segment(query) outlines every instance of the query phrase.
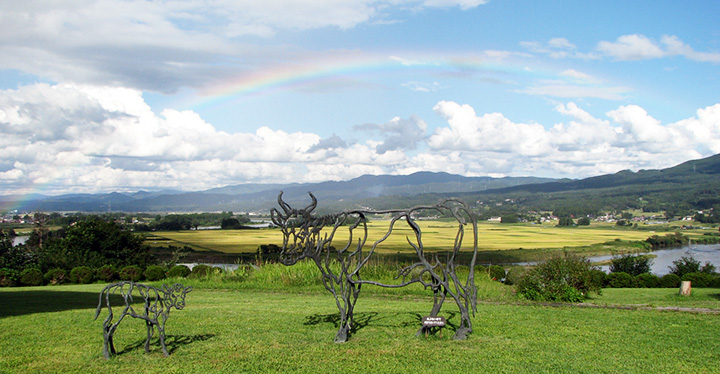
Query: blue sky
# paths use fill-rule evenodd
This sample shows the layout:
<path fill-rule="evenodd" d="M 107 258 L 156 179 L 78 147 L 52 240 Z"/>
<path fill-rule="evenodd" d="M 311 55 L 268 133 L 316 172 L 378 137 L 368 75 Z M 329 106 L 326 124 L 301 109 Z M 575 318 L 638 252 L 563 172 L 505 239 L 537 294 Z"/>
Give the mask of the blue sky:
<path fill-rule="evenodd" d="M 52 194 L 167 189 L 199 190 L 233 184 L 307 182 L 350 179 L 365 174 L 407 174 L 418 171 L 441 171 L 470 176 L 530 176 L 580 178 L 625 170 L 656 169 L 720 153 L 720 28 L 716 20 L 720 7 L 716 1 L 608 1 L 593 3 L 569 1 L 394 0 L 138 1 L 82 0 L 71 2 L 4 2 L 0 7 L 0 155 L 0 195 L 38 193 Z"/>

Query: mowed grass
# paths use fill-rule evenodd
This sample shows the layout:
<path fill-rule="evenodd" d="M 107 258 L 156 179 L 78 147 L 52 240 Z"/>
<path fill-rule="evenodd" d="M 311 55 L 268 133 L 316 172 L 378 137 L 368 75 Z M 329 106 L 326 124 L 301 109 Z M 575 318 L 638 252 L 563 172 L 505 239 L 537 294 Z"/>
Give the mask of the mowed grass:
<path fill-rule="evenodd" d="M 608 225 L 598 225 L 582 227 L 556 227 L 552 225 L 531 225 L 523 224 L 513 225 L 485 222 L 480 222 L 478 226 L 479 251 L 501 251 L 515 249 L 557 249 L 592 245 L 617 239 L 626 240 L 644 240 L 655 232 L 615 228 Z M 197 250 L 210 250 L 228 253 L 255 253 L 261 244 L 271 244 L 282 245 L 282 232 L 278 229 L 257 229 L 253 230 L 210 230 L 159 232 L 152 233 L 145 242 L 152 246 L 189 246 Z M 435 220 L 433 221 L 418 221 L 422 231 L 422 238 L 426 251 L 446 251 L 452 248 L 458 228 L 457 223 L 448 221 Z M 414 234 L 407 224 L 401 221 L 396 223 L 391 236 L 377 247 L 377 253 L 389 254 L 414 252 L 406 238 L 415 241 Z M 384 236 L 389 227 L 389 221 L 373 220 L 368 225 L 368 247 Z M 336 233 L 334 244 L 337 248 L 348 240 L 347 228 L 340 228 Z M 464 250 L 471 251 L 472 239 L 472 231 L 470 226 L 465 227 Z M 356 230 L 354 234 L 356 240 L 360 232 Z"/>
<path fill-rule="evenodd" d="M 212 372 L 235 373 L 434 373 L 497 372 L 530 373 L 584 372 L 615 373 L 652 372 L 707 373 L 720 371 L 720 318 L 716 315 L 662 311 L 542 306 L 508 303 L 480 303 L 472 323 L 475 330 L 466 341 L 452 341 L 453 326 L 458 322 L 457 308 L 448 302 L 441 312 L 450 322 L 441 335 L 415 336 L 416 332 L 432 304 L 431 298 L 414 295 L 361 295 L 356 308 L 357 330 L 345 344 L 332 343 L 337 323 L 337 310 L 332 296 L 326 293 L 285 291 L 196 289 L 188 295 L 186 308 L 181 311 L 172 310 L 167 327 L 169 358 L 163 357 L 155 338 L 148 355 L 142 348 L 146 328 L 141 320 L 125 319 L 115 335 L 119 355 L 106 362 L 102 355 L 102 320 L 108 312 L 104 311 L 98 321 L 93 321 L 98 294 L 104 284 L 0 289 L 0 373 L 54 372 L 205 373 Z"/>

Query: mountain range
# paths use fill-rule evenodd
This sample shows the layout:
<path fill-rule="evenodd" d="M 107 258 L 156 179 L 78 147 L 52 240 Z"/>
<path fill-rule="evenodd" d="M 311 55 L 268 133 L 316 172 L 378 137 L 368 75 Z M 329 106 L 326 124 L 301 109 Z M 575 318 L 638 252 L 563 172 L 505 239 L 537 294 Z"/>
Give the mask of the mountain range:
<path fill-rule="evenodd" d="M 106 212 L 111 211 L 138 212 L 194 212 L 201 211 L 266 212 L 277 204 L 278 192 L 283 191 L 283 199 L 292 205 L 305 206 L 309 201 L 308 192 L 312 191 L 325 209 L 335 210 L 348 209 L 360 206 L 377 208 L 381 205 L 393 204 L 402 205 L 434 203 L 441 197 L 452 195 L 472 201 L 495 197 L 522 197 L 529 201 L 537 201 L 539 196 L 554 199 L 577 199 L 578 194 L 605 197 L 611 196 L 624 199 L 653 195 L 665 199 L 676 199 L 675 195 L 684 194 L 689 199 L 710 199 L 711 204 L 720 192 L 720 154 L 703 159 L 689 161 L 671 168 L 656 170 L 626 171 L 576 180 L 532 177 L 467 177 L 445 173 L 421 172 L 408 175 L 367 175 L 346 181 L 331 181 L 318 183 L 270 184 L 243 184 L 192 192 L 169 190 L 149 192 L 93 194 L 71 194 L 56 196 L 0 196 L 0 210 L 14 209 L 21 212 L 52 211 Z"/>

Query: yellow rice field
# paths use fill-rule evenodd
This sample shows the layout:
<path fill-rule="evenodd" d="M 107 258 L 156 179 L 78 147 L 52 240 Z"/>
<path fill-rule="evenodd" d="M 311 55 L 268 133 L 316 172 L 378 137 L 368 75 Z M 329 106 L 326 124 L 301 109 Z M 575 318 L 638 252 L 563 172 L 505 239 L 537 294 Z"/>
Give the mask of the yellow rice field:
<path fill-rule="evenodd" d="M 643 240 L 656 233 L 650 231 L 622 229 L 609 226 L 594 225 L 582 227 L 556 227 L 552 225 L 513 225 L 485 222 L 480 222 L 478 226 L 479 238 L 479 251 L 556 248 L 584 246 L 601 243 L 617 239 L 630 240 Z M 282 232 L 278 229 L 258 229 L 254 230 L 209 230 L 162 232 L 155 232 L 145 240 L 151 246 L 189 246 L 197 250 L 211 250 L 228 253 L 254 253 L 261 244 L 282 244 Z M 418 221 L 422 231 L 422 239 L 426 250 L 448 250 L 452 248 L 457 229 L 457 223 L 446 221 Z M 391 236 L 376 249 L 378 253 L 398 253 L 413 252 L 412 247 L 407 243 L 406 236 L 414 240 L 413 231 L 403 222 L 398 222 Z M 368 245 L 381 238 L 388 231 L 389 221 L 374 220 L 369 223 L 368 232 Z M 333 246 L 340 247 L 347 241 L 347 228 L 338 229 Z M 472 243 L 472 233 L 469 225 L 464 236 L 465 248 Z M 359 233 L 355 232 L 355 240 Z"/>

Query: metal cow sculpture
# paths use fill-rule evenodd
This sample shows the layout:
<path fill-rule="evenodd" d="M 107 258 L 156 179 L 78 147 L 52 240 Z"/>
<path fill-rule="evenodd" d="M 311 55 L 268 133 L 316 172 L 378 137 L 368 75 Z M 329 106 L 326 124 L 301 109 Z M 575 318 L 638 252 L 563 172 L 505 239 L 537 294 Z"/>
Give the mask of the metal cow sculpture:
<path fill-rule="evenodd" d="M 145 351 L 149 353 L 149 345 L 155 327 L 157 327 L 160 343 L 164 356 L 169 356 L 165 343 L 165 324 L 169 316 L 170 309 L 174 307 L 178 310 L 182 310 L 185 305 L 185 295 L 192 290 L 191 286 L 186 288 L 181 284 L 175 284 L 169 287 L 165 285 L 160 289 L 150 286 L 129 281 L 125 281 L 108 285 L 100 292 L 98 305 L 94 320 L 98 318 L 104 303 L 107 307 L 109 313 L 103 324 L 104 340 L 104 346 L 103 355 L 107 359 L 116 352 L 113 342 L 113 336 L 118 326 L 125 316 L 143 319 L 147 326 L 147 338 L 145 344 Z M 111 305 L 110 296 L 118 292 L 124 300 L 124 307 L 117 321 L 113 323 L 114 314 Z M 133 293 L 134 289 L 144 301 L 138 314 L 133 306 Z"/>
<path fill-rule="evenodd" d="M 400 287 L 415 283 L 419 283 L 433 291 L 435 300 L 429 316 L 437 316 L 448 294 L 456 302 L 461 314 L 461 320 L 454 337 L 459 340 L 465 339 L 472 329 L 469 311 L 476 312 L 477 290 L 474 281 L 474 268 L 477 255 L 478 233 L 476 219 L 463 202 L 451 198 L 431 206 L 420 206 L 408 209 L 374 211 L 370 210 L 356 210 L 321 216 L 311 214 L 317 205 L 317 199 L 309 192 L 312 203 L 303 209 L 294 209 L 282 200 L 282 191 L 277 198 L 282 212 L 273 207 L 271 214 L 273 223 L 281 228 L 283 233 L 283 245 L 279 261 L 286 265 L 292 265 L 304 258 L 313 260 L 321 272 L 324 287 L 334 295 L 340 314 L 340 326 L 335 339 L 336 343 L 346 341 L 354 326 L 353 312 L 362 284 L 369 284 L 385 287 Z M 417 262 L 400 269 L 396 278 L 399 284 L 386 284 L 361 278 L 361 269 L 366 265 L 378 246 L 390 236 L 395 226 L 405 224 L 412 230 L 412 236 L 405 237 L 417 256 Z M 458 221 L 458 230 L 451 248 L 445 253 L 425 253 L 421 230 L 415 220 L 418 213 L 451 215 Z M 471 226 L 473 244 L 470 248 L 472 253 L 467 276 L 462 282 L 455 271 L 467 224 Z M 371 244 L 368 243 L 368 217 L 372 214 L 391 216 L 388 229 L 384 236 Z M 334 243 L 335 236 L 341 228 L 348 231 L 348 235 L 344 233 L 340 244 Z M 417 335 L 427 332 L 430 327 L 422 327 Z"/>

